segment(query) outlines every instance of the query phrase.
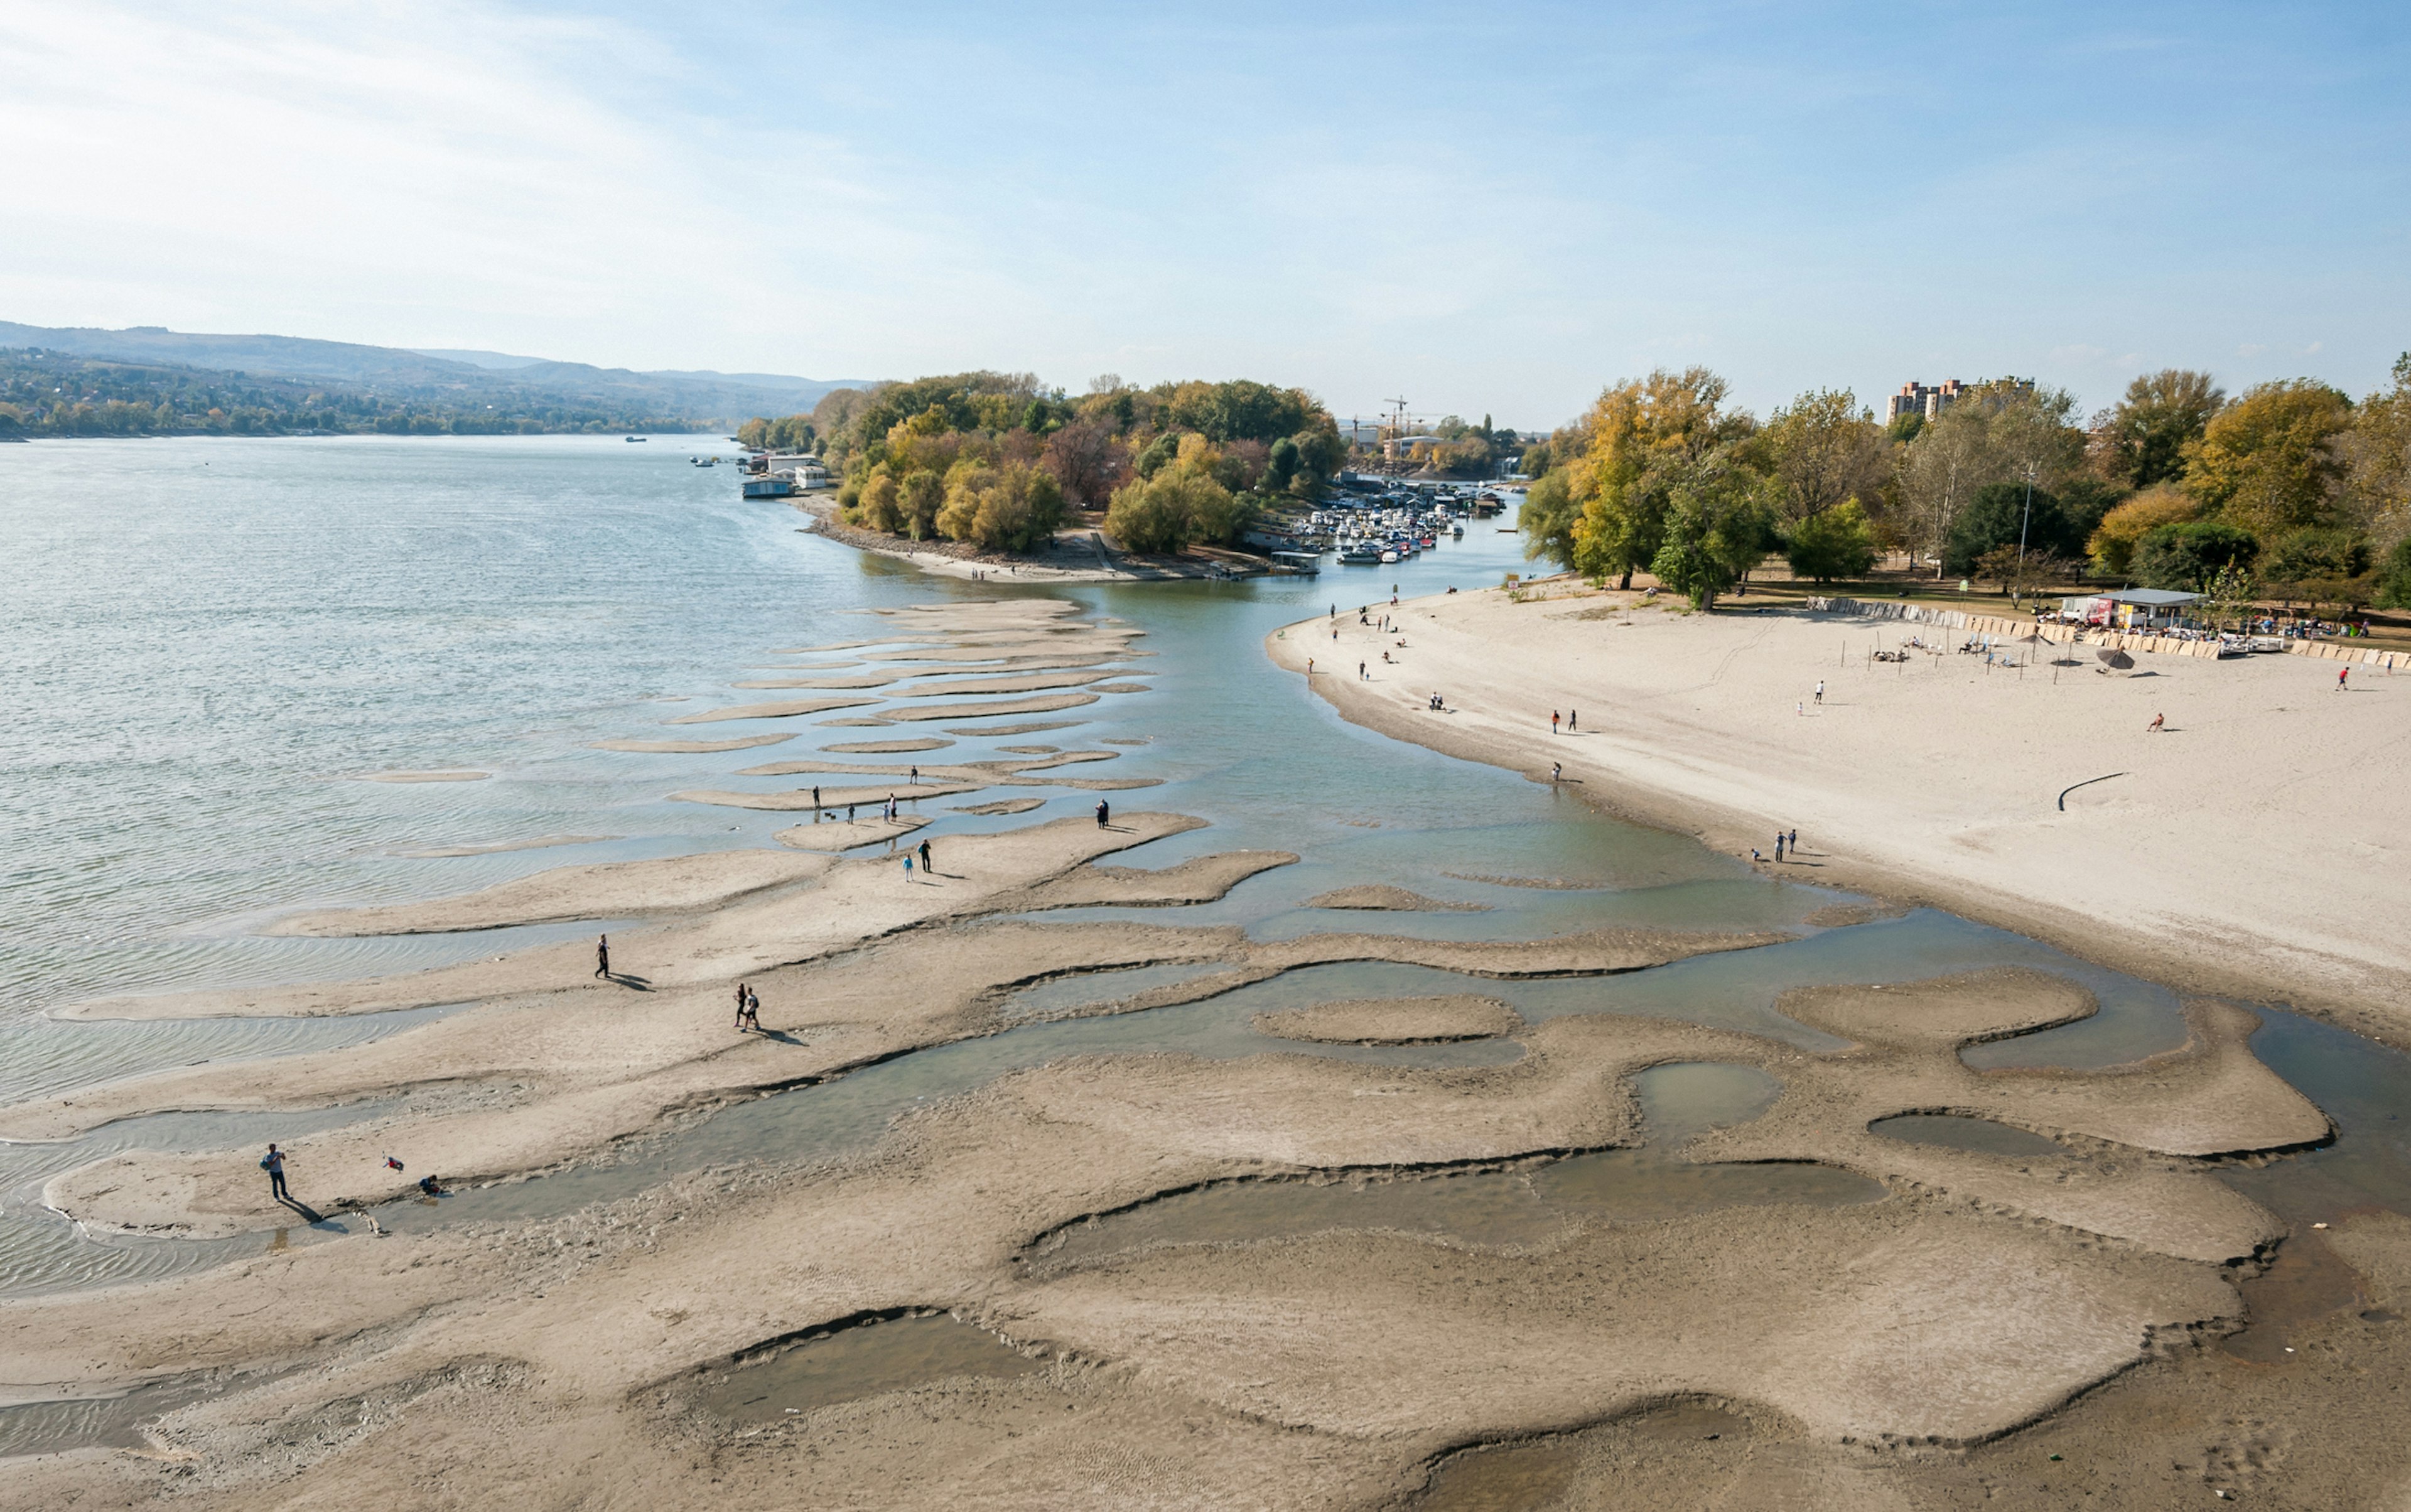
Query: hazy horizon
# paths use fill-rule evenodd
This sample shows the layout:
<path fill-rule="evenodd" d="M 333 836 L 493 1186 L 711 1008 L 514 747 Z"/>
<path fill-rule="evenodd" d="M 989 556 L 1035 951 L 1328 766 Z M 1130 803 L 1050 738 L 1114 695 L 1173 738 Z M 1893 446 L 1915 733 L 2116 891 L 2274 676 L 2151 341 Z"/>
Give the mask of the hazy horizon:
<path fill-rule="evenodd" d="M 325 12 L 272 3 L 208 17 L 105 1 L 0 17 L 0 117 L 22 144 L 0 275 L 0 317 L 32 324 L 269 333 L 403 347 L 504 351 L 621 368 L 900 377 L 980 367 L 1030 371 L 1075 391 L 1104 371 L 1136 381 L 1245 375 L 1309 387 L 1345 419 L 1403 393 L 1416 410 L 1553 426 L 1618 375 L 1704 361 L 1761 414 L 1805 387 L 1849 386 L 1869 404 L 1908 379 L 2029 374 L 2106 405 L 2137 371 L 2199 366 L 2230 387 L 2307 374 L 2365 394 L 2410 343 L 2404 22 L 2374 7 L 1975 10 L 1867 13 L 1731 6 L 1656 17 L 1543 6 L 1307 17 L 1259 5 L 1130 15 L 1077 7 L 1018 18 L 942 7 L 902 22 L 804 6 L 731 8 L 702 31 L 631 7 L 440 7 Z"/>

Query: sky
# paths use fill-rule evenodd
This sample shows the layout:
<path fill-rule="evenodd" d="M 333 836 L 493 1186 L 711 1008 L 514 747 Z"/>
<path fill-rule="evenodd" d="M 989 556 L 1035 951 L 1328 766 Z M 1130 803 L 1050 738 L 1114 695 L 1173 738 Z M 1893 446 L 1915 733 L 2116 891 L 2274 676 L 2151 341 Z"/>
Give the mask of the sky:
<path fill-rule="evenodd" d="M 2373 5 L 1493 5 L 604 6 L 286 3 L 216 6 L 0 4 L 0 317 L 38 325 L 153 326 L 523 353 L 601 364 L 878 378 L 986 368 L 1030 372 L 1076 393 L 1103 373 L 1138 382 L 1245 376 L 1309 388 L 1344 418 L 1404 396 L 1412 411 L 1546 428 L 1574 417 L 1605 383 L 1660 366 L 1710 365 L 1761 415 L 1806 389 L 1848 387 L 1871 405 L 1909 379 L 2030 375 L 2107 406 L 2138 372 L 2197 366 L 2228 386 L 2312 374 L 2359 395 L 2382 386 L 2411 329 L 2411 8 Z"/>

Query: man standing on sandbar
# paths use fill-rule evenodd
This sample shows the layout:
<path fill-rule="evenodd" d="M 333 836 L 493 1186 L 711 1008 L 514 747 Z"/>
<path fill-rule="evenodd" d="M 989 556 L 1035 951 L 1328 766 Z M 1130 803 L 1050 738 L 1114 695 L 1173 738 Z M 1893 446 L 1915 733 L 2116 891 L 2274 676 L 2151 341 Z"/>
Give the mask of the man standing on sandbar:
<path fill-rule="evenodd" d="M 285 1169 L 285 1156 L 276 1144 L 271 1143 L 261 1165 L 270 1175 L 272 1198 L 290 1202 Z"/>

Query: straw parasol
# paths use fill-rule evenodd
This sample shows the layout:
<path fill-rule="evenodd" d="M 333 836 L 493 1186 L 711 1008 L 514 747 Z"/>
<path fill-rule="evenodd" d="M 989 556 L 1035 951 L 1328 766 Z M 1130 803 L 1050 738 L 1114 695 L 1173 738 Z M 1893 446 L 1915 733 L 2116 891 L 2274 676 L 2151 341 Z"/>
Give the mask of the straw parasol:
<path fill-rule="evenodd" d="M 2119 670 L 2131 669 L 2135 665 L 2133 657 L 2123 649 L 2104 648 L 2097 651 L 2097 657 L 2110 668 Z"/>

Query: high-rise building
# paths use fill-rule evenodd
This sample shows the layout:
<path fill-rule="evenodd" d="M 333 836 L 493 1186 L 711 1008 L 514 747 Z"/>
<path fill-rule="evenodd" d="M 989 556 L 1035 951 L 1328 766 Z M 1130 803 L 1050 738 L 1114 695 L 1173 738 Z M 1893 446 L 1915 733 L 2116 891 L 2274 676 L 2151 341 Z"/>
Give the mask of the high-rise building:
<path fill-rule="evenodd" d="M 1953 377 L 1937 386 L 1928 386 L 1912 379 L 1888 400 L 1886 419 L 1888 424 L 1907 414 L 1919 414 L 1929 421 L 1938 418 L 1942 410 L 1958 398 L 1966 386 Z"/>

